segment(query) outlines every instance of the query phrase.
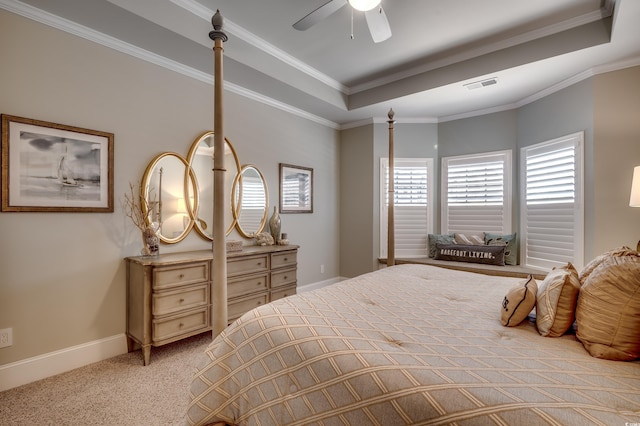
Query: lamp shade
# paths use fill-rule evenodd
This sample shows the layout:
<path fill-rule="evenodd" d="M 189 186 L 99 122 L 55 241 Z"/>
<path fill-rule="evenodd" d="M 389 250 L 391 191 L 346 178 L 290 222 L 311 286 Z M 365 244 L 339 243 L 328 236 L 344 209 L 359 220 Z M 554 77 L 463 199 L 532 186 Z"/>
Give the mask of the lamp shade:
<path fill-rule="evenodd" d="M 382 0 L 348 0 L 349 4 L 355 9 L 361 11 L 368 11 L 374 8 L 380 4 Z"/>
<path fill-rule="evenodd" d="M 636 166 L 634 169 L 629 205 L 632 207 L 640 207 L 640 166 Z"/>

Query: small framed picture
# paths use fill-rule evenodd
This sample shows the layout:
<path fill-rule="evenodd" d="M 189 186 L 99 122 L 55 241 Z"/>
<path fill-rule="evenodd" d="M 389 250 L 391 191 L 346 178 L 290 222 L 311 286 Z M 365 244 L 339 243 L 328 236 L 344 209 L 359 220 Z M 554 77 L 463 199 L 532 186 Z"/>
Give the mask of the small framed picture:
<path fill-rule="evenodd" d="M 313 168 L 303 167 L 280 163 L 280 213 L 313 213 Z"/>
<path fill-rule="evenodd" d="M 1 118 L 2 144 L 1 166 L 2 172 L 2 198 L 1 211 L 6 212 L 113 212 L 113 154 L 114 134 L 110 133 L 2 114 Z"/>

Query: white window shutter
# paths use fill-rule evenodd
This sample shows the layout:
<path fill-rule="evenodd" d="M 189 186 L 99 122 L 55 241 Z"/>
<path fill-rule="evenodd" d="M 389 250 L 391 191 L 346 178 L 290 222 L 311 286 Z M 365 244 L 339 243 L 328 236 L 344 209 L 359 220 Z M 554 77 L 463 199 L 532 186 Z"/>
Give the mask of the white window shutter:
<path fill-rule="evenodd" d="M 396 158 L 394 165 L 394 175 L 395 197 L 394 212 L 395 234 L 395 257 L 426 257 L 428 253 L 427 242 L 427 235 L 432 232 L 433 186 L 433 159 L 417 158 L 410 159 Z M 388 195 L 388 158 L 381 158 L 380 175 L 380 257 L 387 257 Z"/>
<path fill-rule="evenodd" d="M 523 243 L 522 262 L 528 266 L 550 269 L 571 262 L 578 268 L 583 267 L 583 201 L 582 187 L 583 183 L 582 160 L 583 132 L 523 148 L 521 158 L 521 195 L 522 239 Z"/>
<path fill-rule="evenodd" d="M 445 157 L 442 161 L 442 233 L 448 233 L 458 232 L 465 233 L 489 232 L 505 234 L 511 232 L 511 151 L 499 151 L 501 152 L 451 157 Z"/>

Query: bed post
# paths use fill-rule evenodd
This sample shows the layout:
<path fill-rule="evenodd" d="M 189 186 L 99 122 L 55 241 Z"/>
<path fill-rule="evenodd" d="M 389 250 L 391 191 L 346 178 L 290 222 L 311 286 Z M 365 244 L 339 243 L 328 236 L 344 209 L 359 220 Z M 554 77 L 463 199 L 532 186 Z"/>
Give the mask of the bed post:
<path fill-rule="evenodd" d="M 211 292 L 211 311 L 212 337 L 218 336 L 227 326 L 227 287 L 226 246 L 225 240 L 226 236 L 224 218 L 225 201 L 224 197 L 225 179 L 223 116 L 223 43 L 229 39 L 223 31 L 223 18 L 218 9 L 211 20 L 214 29 L 209 33 L 209 37 L 214 41 L 214 143 L 213 168 L 214 181 L 213 190 L 213 241 L 212 245 L 213 257 L 212 273 L 213 277 Z"/>
<path fill-rule="evenodd" d="M 391 266 L 395 265 L 395 239 L 394 216 L 395 193 L 394 186 L 394 114 L 393 109 L 390 109 L 388 114 L 389 132 L 389 138 L 388 181 L 388 196 L 389 200 L 388 207 L 388 239 L 387 262 L 387 266 Z"/>

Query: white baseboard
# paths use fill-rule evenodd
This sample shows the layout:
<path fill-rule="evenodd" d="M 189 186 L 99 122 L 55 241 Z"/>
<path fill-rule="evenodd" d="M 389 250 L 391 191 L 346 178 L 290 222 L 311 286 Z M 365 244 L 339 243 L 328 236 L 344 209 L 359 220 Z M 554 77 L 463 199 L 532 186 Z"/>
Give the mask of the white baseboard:
<path fill-rule="evenodd" d="M 304 285 L 300 285 L 296 288 L 298 293 L 302 293 L 313 290 L 317 289 L 337 283 L 346 279 L 341 277 L 336 277 L 331 279 L 313 283 Z"/>
<path fill-rule="evenodd" d="M 67 348 L 8 364 L 0 366 L 0 391 L 6 390 L 42 379 L 93 363 L 107 359 L 127 352 L 127 346 L 125 333 Z"/>

